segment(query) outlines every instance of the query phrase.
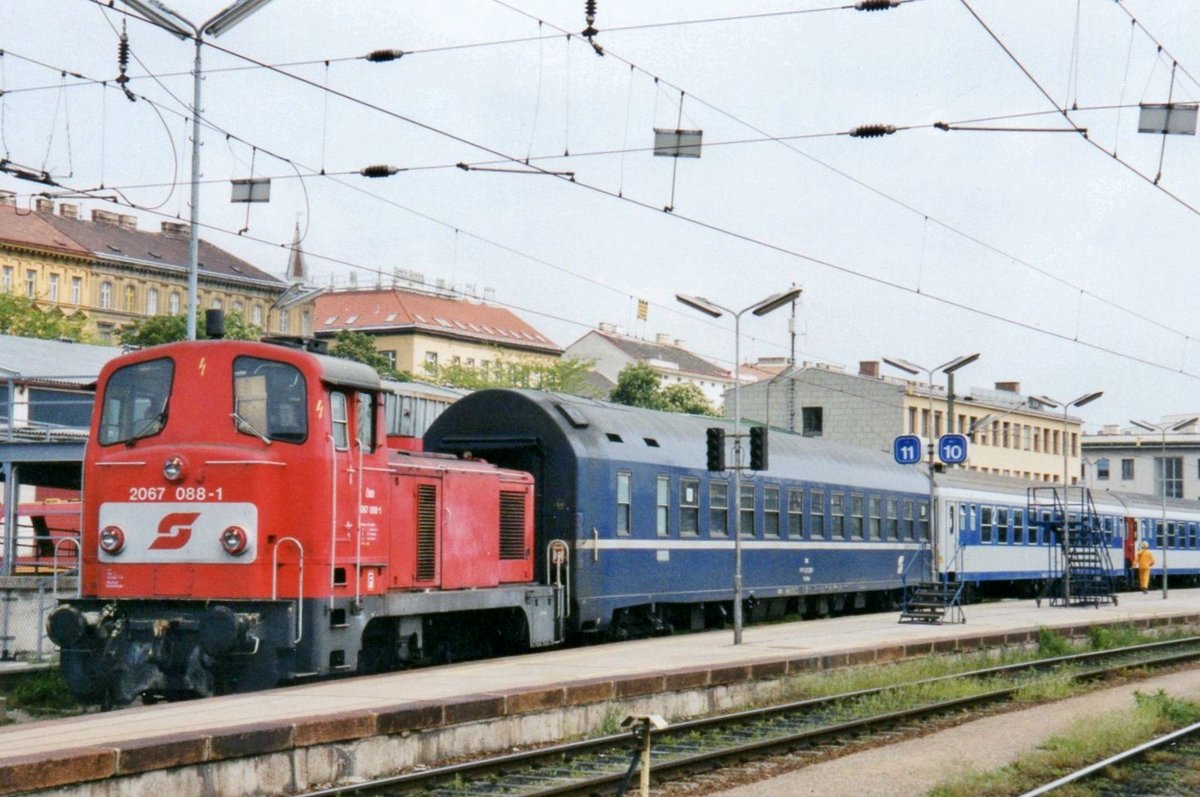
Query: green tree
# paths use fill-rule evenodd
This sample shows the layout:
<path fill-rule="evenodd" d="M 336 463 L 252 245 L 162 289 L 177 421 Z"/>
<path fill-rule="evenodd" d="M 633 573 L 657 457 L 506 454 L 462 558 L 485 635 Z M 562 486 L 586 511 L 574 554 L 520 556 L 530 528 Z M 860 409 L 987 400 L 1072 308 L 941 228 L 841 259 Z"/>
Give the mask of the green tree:
<path fill-rule="evenodd" d="M 714 416 L 718 414 L 699 386 L 693 383 L 677 383 L 661 388 L 660 395 L 663 409 L 668 411 L 699 415 Z"/>
<path fill-rule="evenodd" d="M 66 339 L 76 341 L 83 341 L 87 338 L 83 330 L 88 318 L 82 313 L 78 313 L 68 316 L 59 307 L 51 307 L 45 310 L 39 307 L 35 301 L 26 297 L 3 293 L 0 297 L 0 334 L 43 339 Z"/>
<path fill-rule="evenodd" d="M 500 387 L 516 387 L 533 388 L 555 392 L 576 393 L 583 387 L 594 361 L 569 358 L 550 361 L 529 357 L 513 358 L 497 350 L 493 366 L 487 369 L 455 363 L 426 368 L 429 378 L 436 383 L 473 390 Z"/>
<path fill-rule="evenodd" d="M 631 363 L 623 368 L 618 375 L 617 385 L 611 393 L 610 400 L 616 403 L 653 409 L 664 409 L 659 376 L 650 366 L 644 363 Z"/>
<path fill-rule="evenodd" d="M 334 356 L 363 363 L 373 368 L 384 378 L 399 381 L 412 381 L 412 373 L 397 371 L 384 355 L 380 354 L 376 348 L 374 338 L 368 334 L 341 329 L 337 334 L 329 352 Z"/>
<path fill-rule="evenodd" d="M 116 333 L 119 341 L 124 345 L 145 347 L 186 340 L 186 317 L 182 315 L 168 315 L 166 316 L 155 316 L 139 319 L 118 329 Z M 232 311 L 225 316 L 225 338 L 236 340 L 259 340 L 264 333 L 259 327 L 248 323 L 240 312 Z M 207 337 L 202 324 L 197 326 L 197 339 L 203 339 Z"/>

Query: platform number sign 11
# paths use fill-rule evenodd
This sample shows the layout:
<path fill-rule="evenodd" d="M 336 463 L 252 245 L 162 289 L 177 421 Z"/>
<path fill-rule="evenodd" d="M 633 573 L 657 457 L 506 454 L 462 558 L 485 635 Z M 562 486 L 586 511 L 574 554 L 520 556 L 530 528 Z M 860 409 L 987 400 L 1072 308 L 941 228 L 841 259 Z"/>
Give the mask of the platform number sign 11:
<path fill-rule="evenodd" d="M 920 438 L 915 435 L 901 435 L 894 438 L 893 453 L 895 461 L 900 464 L 914 464 L 920 462 L 922 458 L 922 446 Z"/>

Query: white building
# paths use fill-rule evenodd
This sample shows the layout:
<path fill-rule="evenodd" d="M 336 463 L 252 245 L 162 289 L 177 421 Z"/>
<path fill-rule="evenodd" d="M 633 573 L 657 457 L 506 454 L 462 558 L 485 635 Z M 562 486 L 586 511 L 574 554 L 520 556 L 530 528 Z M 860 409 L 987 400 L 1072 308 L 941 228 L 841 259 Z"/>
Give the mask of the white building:
<path fill-rule="evenodd" d="M 1161 496 L 1165 482 L 1166 496 L 1171 498 L 1200 499 L 1200 425 L 1197 414 L 1168 416 L 1153 424 L 1167 429 L 1166 433 L 1134 427 L 1104 426 L 1098 434 L 1083 437 L 1086 483 L 1094 489 L 1106 489 Z"/>

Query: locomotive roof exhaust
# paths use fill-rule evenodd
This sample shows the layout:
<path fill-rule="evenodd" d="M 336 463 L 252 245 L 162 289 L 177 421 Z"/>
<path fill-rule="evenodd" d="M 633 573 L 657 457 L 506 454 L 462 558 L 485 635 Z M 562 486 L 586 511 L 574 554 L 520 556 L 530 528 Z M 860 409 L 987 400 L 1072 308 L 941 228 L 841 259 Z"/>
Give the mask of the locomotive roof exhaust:
<path fill-rule="evenodd" d="M 208 338 L 213 339 L 223 339 L 225 336 L 225 323 L 223 309 L 210 309 L 205 311 L 205 333 Z"/>

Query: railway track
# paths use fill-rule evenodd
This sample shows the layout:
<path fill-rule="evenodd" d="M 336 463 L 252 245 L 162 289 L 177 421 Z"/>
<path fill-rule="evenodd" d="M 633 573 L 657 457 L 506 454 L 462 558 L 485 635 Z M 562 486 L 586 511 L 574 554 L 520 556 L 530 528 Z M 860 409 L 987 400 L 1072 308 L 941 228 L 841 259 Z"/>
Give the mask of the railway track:
<path fill-rule="evenodd" d="M 816 759 L 842 748 L 886 740 L 889 736 L 918 734 L 1011 700 L 1023 689 L 1052 674 L 1078 681 L 1094 680 L 1125 671 L 1180 666 L 1200 659 L 1200 636 L 993 667 L 948 676 L 799 701 L 677 723 L 652 735 L 652 774 L 657 784 L 786 753 Z M 629 774 L 640 743 L 632 733 L 622 733 L 503 755 L 306 793 L 301 797 L 332 797 L 336 795 L 420 795 L 424 797 L 475 797 L 480 794 L 519 797 L 613 794 Z M 959 697 L 932 700 L 933 691 L 943 691 L 948 682 L 958 682 Z"/>
<path fill-rule="evenodd" d="M 1054 794 L 1067 787 L 1079 784 L 1086 785 L 1090 793 L 1103 797 L 1131 797 L 1138 795 L 1152 794 L 1158 797 L 1183 797 L 1196 793 L 1195 763 L 1200 756 L 1200 722 L 1161 736 L 1076 771 L 1026 793 L 1021 797 L 1037 797 Z M 1127 772 L 1119 779 L 1111 777 L 1112 767 L 1121 767 Z M 1191 774 L 1191 783 L 1180 776 L 1186 772 Z"/>

